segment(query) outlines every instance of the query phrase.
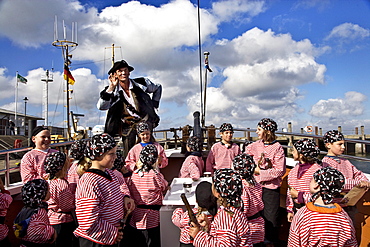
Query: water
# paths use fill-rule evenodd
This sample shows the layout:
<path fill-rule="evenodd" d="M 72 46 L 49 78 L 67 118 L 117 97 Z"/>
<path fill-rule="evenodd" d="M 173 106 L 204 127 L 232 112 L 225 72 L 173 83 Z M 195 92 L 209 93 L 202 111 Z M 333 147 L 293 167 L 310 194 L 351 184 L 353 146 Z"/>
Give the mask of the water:
<path fill-rule="evenodd" d="M 361 161 L 350 159 L 349 159 L 352 164 L 358 169 L 365 173 L 370 174 L 370 162 Z M 365 155 L 367 156 L 361 156 L 363 157 L 370 158 L 370 154 Z"/>

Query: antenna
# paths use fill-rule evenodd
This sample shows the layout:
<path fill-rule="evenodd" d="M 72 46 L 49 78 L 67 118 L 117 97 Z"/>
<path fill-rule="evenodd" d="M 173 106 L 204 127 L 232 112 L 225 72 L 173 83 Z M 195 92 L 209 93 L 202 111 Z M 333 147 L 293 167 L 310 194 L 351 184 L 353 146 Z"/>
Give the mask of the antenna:
<path fill-rule="evenodd" d="M 113 43 L 111 47 L 105 47 L 105 49 L 112 49 L 112 66 L 114 65 L 115 59 L 114 61 L 115 56 L 114 49 L 117 48 L 121 48 L 121 46 L 115 46 Z"/>
<path fill-rule="evenodd" d="M 68 66 L 72 63 L 70 59 L 73 56 L 69 53 L 76 49 L 78 45 L 78 43 L 73 40 L 75 36 L 77 41 L 77 23 L 73 24 L 72 27 L 72 41 L 67 40 L 66 37 L 66 33 L 67 33 L 65 24 L 63 19 L 63 38 L 65 39 L 61 40 L 55 39 L 55 41 L 51 44 L 57 48 L 61 48 L 64 62 L 64 68 L 69 68 Z M 67 139 L 70 140 L 71 138 L 70 117 L 69 103 L 70 97 L 70 92 L 68 80 L 68 77 L 66 77 L 66 92 L 67 102 L 66 106 L 67 110 Z M 58 29 L 54 30 L 54 32 L 57 39 L 57 37 Z M 55 23 L 54 27 L 57 27 L 57 24 Z M 57 20 L 55 17 L 55 22 L 57 22 Z"/>
<path fill-rule="evenodd" d="M 46 70 L 46 75 L 41 77 L 41 81 L 43 81 L 45 82 L 44 87 L 43 97 L 44 95 L 43 104 L 43 110 L 44 122 L 44 126 L 48 126 L 48 82 L 53 82 L 53 74 L 49 73 L 49 70 Z"/>

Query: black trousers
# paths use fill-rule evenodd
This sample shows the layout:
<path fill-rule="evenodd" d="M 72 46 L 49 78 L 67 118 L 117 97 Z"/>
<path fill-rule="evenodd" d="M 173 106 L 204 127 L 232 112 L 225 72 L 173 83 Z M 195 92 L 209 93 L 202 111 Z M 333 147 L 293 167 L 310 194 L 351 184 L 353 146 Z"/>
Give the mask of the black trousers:
<path fill-rule="evenodd" d="M 160 229 L 159 225 L 158 227 L 142 230 L 137 229 L 129 225 L 127 225 L 124 230 L 124 236 L 121 247 L 127 246 L 144 247 L 160 247 Z"/>
<path fill-rule="evenodd" d="M 104 245 L 96 243 L 87 239 L 81 237 L 80 239 L 79 237 L 79 243 L 80 247 L 98 247 L 107 246 L 118 247 L 118 244 L 112 245 Z"/>
<path fill-rule="evenodd" d="M 65 223 L 54 225 L 51 226 L 55 229 L 55 230 L 57 234 L 57 238 L 54 244 L 55 244 L 56 247 L 75 246 L 77 241 L 75 240 L 76 238 L 73 233 L 73 232 L 76 228 L 75 222 L 67 222 L 69 223 Z"/>
<path fill-rule="evenodd" d="M 265 221 L 265 239 L 271 242 L 276 243 L 279 241 L 279 218 L 280 196 L 280 188 L 274 189 L 263 188 L 263 196 L 262 194 L 264 205 L 264 209 L 262 213 L 263 217 Z"/>

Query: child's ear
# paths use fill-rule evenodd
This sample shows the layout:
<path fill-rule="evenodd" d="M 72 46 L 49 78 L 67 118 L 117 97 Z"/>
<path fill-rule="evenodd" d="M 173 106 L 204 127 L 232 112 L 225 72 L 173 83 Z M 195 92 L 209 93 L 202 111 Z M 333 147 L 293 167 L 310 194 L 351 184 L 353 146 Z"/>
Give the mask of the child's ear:
<path fill-rule="evenodd" d="M 331 147 L 331 143 L 326 143 L 325 146 L 328 151 Z"/>

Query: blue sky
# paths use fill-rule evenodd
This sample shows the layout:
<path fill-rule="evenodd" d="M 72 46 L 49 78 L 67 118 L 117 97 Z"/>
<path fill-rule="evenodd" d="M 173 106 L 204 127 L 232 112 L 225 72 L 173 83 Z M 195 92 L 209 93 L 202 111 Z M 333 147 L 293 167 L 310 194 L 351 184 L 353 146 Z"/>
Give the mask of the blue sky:
<path fill-rule="evenodd" d="M 210 51 L 210 65 L 213 70 L 208 76 L 206 124 L 218 125 L 229 121 L 237 127 L 254 127 L 261 118 L 270 117 L 277 121 L 280 129 L 292 122 L 294 132 L 307 125 L 321 127 L 324 131 L 342 126 L 345 133 L 353 133 L 355 127 L 365 126 L 365 132 L 370 126 L 369 96 L 368 85 L 370 81 L 370 2 L 362 0 L 350 1 L 339 0 L 301 1 L 276 0 L 272 1 L 252 1 L 242 0 L 208 1 L 200 0 L 201 18 L 202 52 Z M 67 36 L 70 40 L 72 22 L 78 22 L 78 46 L 72 53 L 71 71 L 76 80 L 71 101 L 71 110 L 85 115 L 80 121 L 80 125 L 92 127 L 97 124 L 104 124 L 105 112 L 97 111 L 96 104 L 100 90 L 108 83 L 106 74 L 111 64 L 111 51 L 107 48 L 113 43 L 121 48 L 115 50 L 117 60 L 126 59 L 135 69 L 130 76 L 135 77 L 145 76 L 162 85 L 164 89 L 159 111 L 161 122 L 158 129 L 182 126 L 193 123 L 191 116 L 193 112 L 200 109 L 200 100 L 197 16 L 197 1 L 192 0 L 160 1 L 119 1 L 101 0 L 97 1 L 47 0 L 1 0 L 0 5 L 0 84 L 2 93 L 0 97 L 0 108 L 15 110 L 15 77 L 16 71 L 29 80 L 27 85 L 19 84 L 17 109 L 24 113 L 24 96 L 29 98 L 27 109 L 28 114 L 42 117 L 43 86 L 40 80 L 45 71 L 53 69 L 54 82 L 49 84 L 49 124 L 65 127 L 65 94 L 63 90 L 63 61 L 60 50 L 52 46 L 55 14 L 58 18 L 59 37 L 62 37 L 62 20 L 66 23 Z"/>

